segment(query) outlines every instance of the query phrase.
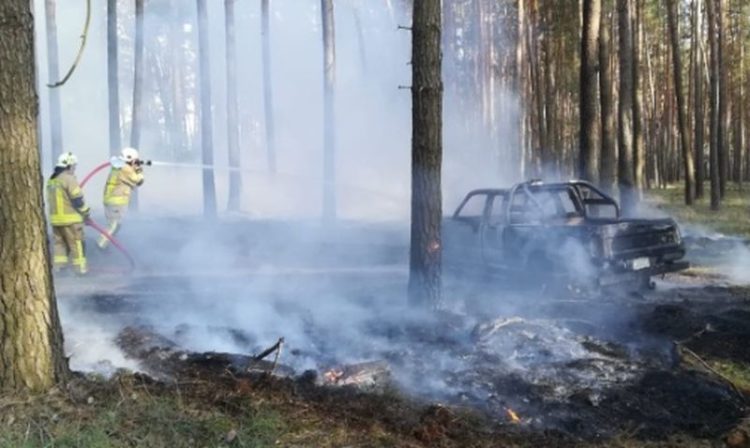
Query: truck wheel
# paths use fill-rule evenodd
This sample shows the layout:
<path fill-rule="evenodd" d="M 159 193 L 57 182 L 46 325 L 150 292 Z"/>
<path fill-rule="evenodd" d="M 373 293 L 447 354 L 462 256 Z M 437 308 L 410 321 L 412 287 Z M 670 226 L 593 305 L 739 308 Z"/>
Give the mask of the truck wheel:
<path fill-rule="evenodd" d="M 647 275 L 645 275 L 640 277 L 638 290 L 641 291 L 646 291 L 653 290 L 657 287 L 654 281 L 652 281 L 651 277 Z"/>
<path fill-rule="evenodd" d="M 525 266 L 524 278 L 529 286 L 538 287 L 538 292 L 543 293 L 557 289 L 560 285 L 559 279 L 555 275 L 555 267 L 553 262 L 543 254 L 537 253 L 530 256 Z"/>

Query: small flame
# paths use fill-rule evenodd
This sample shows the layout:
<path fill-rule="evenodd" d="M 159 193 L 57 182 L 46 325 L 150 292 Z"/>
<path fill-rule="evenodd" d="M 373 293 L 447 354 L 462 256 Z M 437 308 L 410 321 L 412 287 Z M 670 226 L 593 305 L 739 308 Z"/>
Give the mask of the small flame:
<path fill-rule="evenodd" d="M 517 414 L 516 413 L 516 412 L 509 408 L 507 410 L 507 414 L 510 419 L 512 423 L 519 423 L 522 421 L 521 420 Z"/>
<path fill-rule="evenodd" d="M 343 370 L 331 369 L 324 374 L 324 378 L 330 383 L 335 383 L 342 378 L 344 374 Z"/>

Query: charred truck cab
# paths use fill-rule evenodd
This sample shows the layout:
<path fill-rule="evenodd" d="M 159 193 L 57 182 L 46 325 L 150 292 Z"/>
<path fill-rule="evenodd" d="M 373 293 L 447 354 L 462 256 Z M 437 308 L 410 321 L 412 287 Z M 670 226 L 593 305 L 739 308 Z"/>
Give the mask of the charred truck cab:
<path fill-rule="evenodd" d="M 461 203 L 454 214 L 444 222 L 443 236 L 445 253 L 444 262 L 447 268 L 480 270 L 496 274 L 504 274 L 516 279 L 522 278 L 543 284 L 562 281 L 598 287 L 612 286 L 626 282 L 637 288 L 650 285 L 652 276 L 683 270 L 690 265 L 683 260 L 685 252 L 678 226 L 673 219 L 640 219 L 622 218 L 617 202 L 590 183 L 583 181 L 552 183 L 532 181 L 518 184 L 509 189 L 483 189 L 470 192 Z"/>

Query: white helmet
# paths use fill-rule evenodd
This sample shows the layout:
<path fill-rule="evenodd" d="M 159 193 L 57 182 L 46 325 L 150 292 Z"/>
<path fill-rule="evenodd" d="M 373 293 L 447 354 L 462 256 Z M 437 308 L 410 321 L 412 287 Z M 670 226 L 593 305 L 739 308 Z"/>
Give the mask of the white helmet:
<path fill-rule="evenodd" d="M 63 168 L 68 168 L 77 164 L 77 159 L 75 155 L 71 152 L 67 152 L 60 155 L 57 161 L 56 167 Z"/>
<path fill-rule="evenodd" d="M 120 159 L 126 162 L 132 162 L 139 159 L 139 154 L 137 150 L 131 147 L 127 147 L 123 149 L 122 149 L 120 157 Z"/>

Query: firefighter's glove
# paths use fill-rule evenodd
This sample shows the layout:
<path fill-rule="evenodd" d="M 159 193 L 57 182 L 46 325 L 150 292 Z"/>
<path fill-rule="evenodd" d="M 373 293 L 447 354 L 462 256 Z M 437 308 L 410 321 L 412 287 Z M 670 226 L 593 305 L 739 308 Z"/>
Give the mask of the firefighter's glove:
<path fill-rule="evenodd" d="M 90 221 L 90 217 L 91 211 L 89 207 L 86 207 L 86 208 L 79 211 L 82 216 L 84 220 L 84 222 L 89 221 Z"/>

